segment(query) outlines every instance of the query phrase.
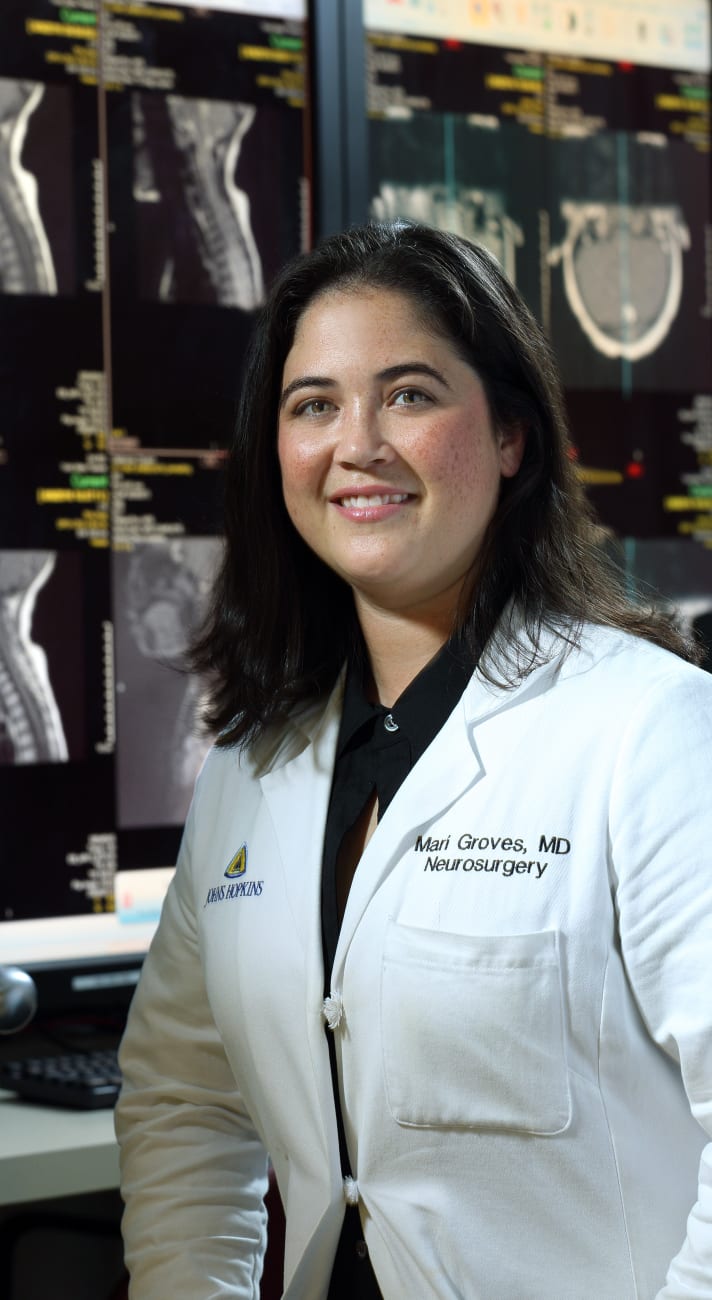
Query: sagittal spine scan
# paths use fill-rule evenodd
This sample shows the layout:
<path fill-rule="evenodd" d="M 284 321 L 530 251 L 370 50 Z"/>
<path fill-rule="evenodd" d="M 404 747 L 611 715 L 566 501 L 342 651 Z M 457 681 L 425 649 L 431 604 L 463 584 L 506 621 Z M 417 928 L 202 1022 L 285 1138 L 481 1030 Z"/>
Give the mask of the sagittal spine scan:
<path fill-rule="evenodd" d="M 194 676 L 176 670 L 184 667 L 187 643 L 201 619 L 219 554 L 218 539 L 190 539 L 140 544 L 129 557 L 117 557 L 117 589 L 121 598 L 116 612 L 117 642 L 120 685 L 118 695 L 119 767 L 143 774 L 137 785 L 125 780 L 120 810 L 124 825 L 146 824 L 145 817 L 171 822 L 183 819 L 192 787 L 209 742 L 198 730 L 204 687 Z M 160 735 L 152 710 L 161 718 Z"/>
<path fill-rule="evenodd" d="M 68 750 L 60 715 L 50 682 L 45 651 L 32 641 L 32 620 L 38 593 L 51 576 L 56 560 L 56 553 L 47 551 L 0 552 L 0 762 L 15 765 L 48 762 L 63 762 L 68 760 Z"/>
<path fill-rule="evenodd" d="M 667 335 L 679 309 L 683 284 L 683 250 L 690 248 L 690 236 L 678 207 L 650 205 L 633 206 L 609 203 L 563 201 L 560 212 L 567 224 L 564 240 L 547 255 L 550 265 L 562 264 L 564 288 L 569 305 L 585 334 L 599 353 L 609 358 L 621 358 L 633 362 L 654 352 Z"/>
<path fill-rule="evenodd" d="M 523 234 L 520 228 L 505 212 L 502 195 L 495 191 L 474 187 L 458 187 L 456 193 L 444 184 L 406 185 L 383 182 L 371 205 L 371 215 L 378 220 L 390 220 L 398 217 L 421 222 L 464 237 L 487 248 L 492 254 L 512 281 L 516 282 L 515 250 L 523 244 Z"/>
<path fill-rule="evenodd" d="M 0 78 L 0 291 L 5 293 L 57 295 L 57 280 L 51 251 L 38 203 L 38 186 L 36 177 L 23 166 L 22 154 L 30 118 L 42 100 L 45 88 L 39 83 Z"/>
<path fill-rule="evenodd" d="M 257 109 L 251 105 L 167 95 L 165 101 L 174 142 L 181 159 L 181 180 L 185 201 L 193 224 L 193 235 L 202 265 L 219 304 L 251 310 L 260 304 L 264 295 L 263 269 L 251 225 L 249 196 L 236 183 L 236 171 L 243 140 L 254 121 Z M 147 141 L 140 98 L 133 96 L 133 121 L 135 156 L 134 197 L 138 202 L 156 202 L 159 197 Z M 161 282 L 160 297 L 168 302 L 173 298 L 171 266 L 167 266 Z"/>

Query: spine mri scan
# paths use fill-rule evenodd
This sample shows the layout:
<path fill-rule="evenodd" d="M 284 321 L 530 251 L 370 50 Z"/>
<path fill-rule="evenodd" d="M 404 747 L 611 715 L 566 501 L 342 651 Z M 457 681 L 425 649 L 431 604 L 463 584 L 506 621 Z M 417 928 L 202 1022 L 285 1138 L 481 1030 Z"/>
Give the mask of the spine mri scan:
<path fill-rule="evenodd" d="M 56 295 L 57 281 L 50 247 L 38 204 L 38 186 L 36 177 L 23 166 L 22 155 L 30 119 L 44 96 L 44 85 L 37 83 L 0 78 L 0 291 L 6 293 Z"/>

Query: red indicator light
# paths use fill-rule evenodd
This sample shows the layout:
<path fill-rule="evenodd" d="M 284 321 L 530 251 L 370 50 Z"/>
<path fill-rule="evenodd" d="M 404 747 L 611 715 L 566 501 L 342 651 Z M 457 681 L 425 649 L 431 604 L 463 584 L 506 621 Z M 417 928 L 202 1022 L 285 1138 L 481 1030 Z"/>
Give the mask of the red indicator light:
<path fill-rule="evenodd" d="M 619 70 L 625 72 L 629 72 L 633 71 L 635 65 L 631 62 L 627 61 L 619 61 L 618 66 Z"/>
<path fill-rule="evenodd" d="M 635 479 L 639 479 L 643 477 L 645 472 L 645 469 L 643 464 L 637 461 L 632 461 L 626 466 L 625 473 L 628 478 Z"/>
<path fill-rule="evenodd" d="M 452 39 L 447 39 L 443 41 L 444 48 L 452 50 L 458 50 L 462 48 L 462 42 L 458 40 Z"/>

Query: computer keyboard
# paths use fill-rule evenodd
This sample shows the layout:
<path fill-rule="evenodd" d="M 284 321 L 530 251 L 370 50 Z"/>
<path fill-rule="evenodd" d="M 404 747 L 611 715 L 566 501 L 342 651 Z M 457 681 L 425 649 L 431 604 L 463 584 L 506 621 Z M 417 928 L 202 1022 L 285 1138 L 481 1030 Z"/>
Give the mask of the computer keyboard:
<path fill-rule="evenodd" d="M 119 1094 L 121 1081 L 115 1049 L 93 1049 L 82 1053 L 76 1052 L 49 1056 L 0 1061 L 0 1087 L 18 1093 L 23 1099 L 35 1101 L 51 1106 L 85 1109 L 112 1108 Z"/>

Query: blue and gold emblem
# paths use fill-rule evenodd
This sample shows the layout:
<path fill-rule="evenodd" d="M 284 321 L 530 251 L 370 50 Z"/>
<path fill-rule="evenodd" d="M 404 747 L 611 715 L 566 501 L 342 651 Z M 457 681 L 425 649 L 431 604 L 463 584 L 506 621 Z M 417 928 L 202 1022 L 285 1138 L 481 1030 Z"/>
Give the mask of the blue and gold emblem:
<path fill-rule="evenodd" d="M 244 875 L 247 869 L 247 845 L 244 843 L 229 863 L 223 875 L 230 879 Z"/>

